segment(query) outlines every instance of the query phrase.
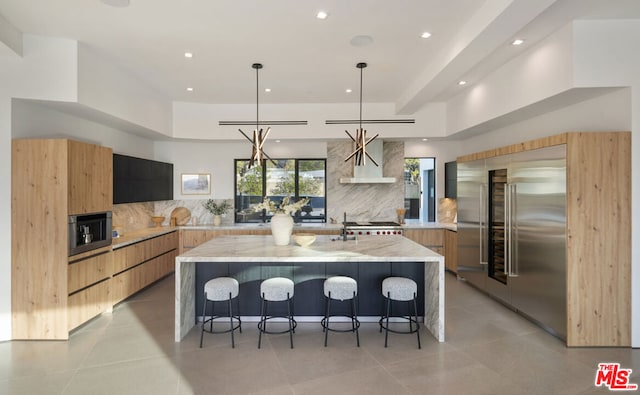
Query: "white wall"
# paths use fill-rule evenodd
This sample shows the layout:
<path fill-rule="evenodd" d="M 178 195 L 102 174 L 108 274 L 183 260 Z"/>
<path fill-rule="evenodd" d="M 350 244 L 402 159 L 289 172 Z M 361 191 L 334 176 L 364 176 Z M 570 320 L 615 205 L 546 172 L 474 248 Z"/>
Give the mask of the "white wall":
<path fill-rule="evenodd" d="M 452 135 L 458 132 L 535 103 L 570 89 L 573 87 L 573 28 L 569 24 L 519 56 L 493 71 L 485 78 L 447 102 L 447 135 Z"/>
<path fill-rule="evenodd" d="M 142 76 L 134 75 L 93 51 L 86 45 L 80 43 L 78 53 L 78 102 L 89 107 L 166 135 L 170 137 L 172 126 L 172 103 L 166 96 L 146 83 Z"/>
<path fill-rule="evenodd" d="M 12 138 L 67 138 L 112 148 L 116 153 L 150 159 L 154 159 L 154 146 L 151 140 L 133 135 L 107 126 L 58 111 L 40 103 L 22 100 L 14 100 L 12 108 Z"/>

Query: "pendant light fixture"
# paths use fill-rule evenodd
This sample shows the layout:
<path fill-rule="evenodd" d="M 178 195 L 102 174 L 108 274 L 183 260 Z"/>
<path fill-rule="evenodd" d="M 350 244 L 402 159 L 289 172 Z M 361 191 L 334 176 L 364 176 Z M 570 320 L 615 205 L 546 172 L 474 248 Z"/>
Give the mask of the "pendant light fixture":
<path fill-rule="evenodd" d="M 377 138 L 378 134 L 367 140 L 366 131 L 362 127 L 362 101 L 363 93 L 362 95 L 363 77 L 363 69 L 367 67 L 367 63 L 361 62 L 355 66 L 360 69 L 360 102 L 359 110 L 360 108 L 359 121 L 359 128 L 357 129 L 354 137 L 347 131 L 345 130 L 346 134 L 351 138 L 354 144 L 354 150 L 345 160 L 345 162 L 354 157 L 355 166 L 365 166 L 367 157 L 377 166 L 379 166 L 377 162 L 366 152 L 366 145 Z"/>
<path fill-rule="evenodd" d="M 264 66 L 260 63 L 254 63 L 251 67 L 256 70 L 256 126 L 253 132 L 253 139 L 249 138 L 241 129 L 238 129 L 243 136 L 253 144 L 252 152 L 249 164 L 250 169 L 255 164 L 264 165 L 265 158 L 270 160 L 274 165 L 278 166 L 263 150 L 263 146 L 270 131 L 270 126 L 264 131 L 259 126 L 259 70 Z"/>

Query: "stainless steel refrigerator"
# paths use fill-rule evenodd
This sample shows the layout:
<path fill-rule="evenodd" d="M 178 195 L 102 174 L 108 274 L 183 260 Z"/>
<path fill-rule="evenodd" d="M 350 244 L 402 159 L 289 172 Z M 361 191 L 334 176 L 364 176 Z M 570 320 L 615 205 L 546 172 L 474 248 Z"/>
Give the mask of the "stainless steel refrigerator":
<path fill-rule="evenodd" d="M 512 307 L 559 337 L 566 339 L 566 145 L 545 148 L 458 164 L 458 275 L 473 285 Z"/>

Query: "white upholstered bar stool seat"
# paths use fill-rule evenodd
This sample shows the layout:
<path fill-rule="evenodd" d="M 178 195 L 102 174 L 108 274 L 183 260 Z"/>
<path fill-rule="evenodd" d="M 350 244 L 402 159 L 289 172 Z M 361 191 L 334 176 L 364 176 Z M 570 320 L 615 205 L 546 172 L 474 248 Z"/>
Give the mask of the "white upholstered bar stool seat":
<path fill-rule="evenodd" d="M 421 348 L 418 317 L 417 316 L 417 306 L 416 302 L 418 290 L 416 282 L 411 279 L 402 277 L 388 277 L 383 280 L 382 285 L 382 294 L 386 300 L 386 311 L 382 316 L 380 320 L 380 330 L 385 329 L 385 346 L 387 348 L 388 332 L 401 333 L 407 334 L 412 333 L 417 333 L 418 347 Z M 403 302 L 408 302 L 413 305 L 413 309 L 414 315 L 402 316 L 396 316 L 393 318 L 407 320 L 409 324 L 409 331 L 402 331 L 390 329 L 389 323 L 391 304 L 392 301 Z M 415 329 L 412 327 L 415 323 Z"/>
<path fill-rule="evenodd" d="M 359 334 L 358 330 L 360 323 L 357 318 L 356 307 L 357 287 L 358 289 L 357 281 L 351 277 L 343 276 L 334 276 L 324 280 L 323 288 L 325 299 L 325 315 L 321 322 L 325 336 L 324 346 L 327 347 L 328 331 L 343 332 L 355 332 L 358 348 L 359 346 Z M 350 329 L 336 329 L 330 327 L 329 322 L 331 317 L 330 308 L 332 300 L 341 301 L 350 301 L 351 311 L 350 319 L 352 324 Z"/>
<path fill-rule="evenodd" d="M 204 286 L 204 295 L 203 318 L 201 332 L 200 347 L 202 348 L 204 332 L 215 333 L 222 333 L 231 332 L 232 347 L 235 347 L 234 332 L 238 328 L 242 333 L 240 314 L 233 315 L 232 300 L 239 296 L 239 284 L 236 279 L 229 277 L 219 277 L 207 281 Z M 222 316 L 214 314 L 215 302 L 228 302 L 228 316 Z M 225 330 L 214 330 L 213 325 L 214 321 L 221 318 L 229 318 L 229 329 Z M 206 312 L 209 302 L 211 302 L 211 315 L 207 318 Z M 204 329 L 207 322 L 211 325 L 208 330 Z"/>
<path fill-rule="evenodd" d="M 261 306 L 261 318 L 258 324 L 259 334 L 259 338 L 258 349 L 261 345 L 262 333 L 269 333 L 273 334 L 282 333 L 289 333 L 290 337 L 290 345 L 293 349 L 293 339 L 292 335 L 295 330 L 297 323 L 293 317 L 292 310 L 292 299 L 294 295 L 294 282 L 288 278 L 280 277 L 274 277 L 262 281 L 260 286 Z M 271 302 L 286 302 L 287 306 L 287 316 L 282 316 L 268 315 L 268 304 Z M 288 329 L 281 331 L 271 331 L 267 330 L 267 322 L 275 318 L 286 318 L 288 322 Z"/>

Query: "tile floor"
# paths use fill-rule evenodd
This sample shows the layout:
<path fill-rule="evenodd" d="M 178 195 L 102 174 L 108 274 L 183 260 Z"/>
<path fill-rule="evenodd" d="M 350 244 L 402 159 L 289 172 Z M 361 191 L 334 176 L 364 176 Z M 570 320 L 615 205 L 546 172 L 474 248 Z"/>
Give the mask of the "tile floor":
<path fill-rule="evenodd" d="M 597 362 L 620 362 L 624 368 L 633 368 L 632 382 L 640 383 L 640 350 L 608 348 L 567 349 L 559 340 L 448 274 L 446 278 L 446 343 L 439 344 L 426 330 L 422 332 L 422 350 L 417 350 L 415 335 L 390 335 L 389 348 L 383 348 L 384 339 L 375 324 L 363 324 L 361 328 L 361 347 L 356 349 L 353 334 L 330 334 L 328 348 L 323 348 L 323 336 L 318 324 L 300 324 L 294 338 L 295 348 L 290 350 L 287 335 L 269 335 L 263 338 L 263 348 L 258 351 L 256 323 L 245 323 L 243 333 L 236 336 L 236 349 L 231 349 L 228 335 L 205 335 L 205 348 L 198 348 L 199 332 L 194 329 L 181 344 L 173 342 L 173 277 L 169 277 L 117 306 L 112 314 L 104 314 L 73 333 L 69 342 L 19 341 L 0 343 L 0 394 L 306 394 L 585 394 L 610 392 L 605 388 L 595 388 L 594 381 Z"/>

